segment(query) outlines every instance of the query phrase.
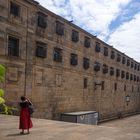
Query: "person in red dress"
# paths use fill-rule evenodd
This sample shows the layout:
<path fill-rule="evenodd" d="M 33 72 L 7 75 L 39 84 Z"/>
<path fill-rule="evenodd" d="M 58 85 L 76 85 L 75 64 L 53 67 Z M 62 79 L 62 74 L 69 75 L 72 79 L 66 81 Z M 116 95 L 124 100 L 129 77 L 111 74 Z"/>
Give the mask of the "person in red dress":
<path fill-rule="evenodd" d="M 33 126 L 30 115 L 29 110 L 29 106 L 31 103 L 30 102 L 26 97 L 22 96 L 21 97 L 21 102 L 19 104 L 21 109 L 20 112 L 20 118 L 19 125 L 19 129 L 23 129 L 22 130 L 20 133 L 20 134 L 24 134 L 24 130 L 27 129 L 27 134 L 31 133 L 29 131 L 29 129 L 33 127 Z"/>

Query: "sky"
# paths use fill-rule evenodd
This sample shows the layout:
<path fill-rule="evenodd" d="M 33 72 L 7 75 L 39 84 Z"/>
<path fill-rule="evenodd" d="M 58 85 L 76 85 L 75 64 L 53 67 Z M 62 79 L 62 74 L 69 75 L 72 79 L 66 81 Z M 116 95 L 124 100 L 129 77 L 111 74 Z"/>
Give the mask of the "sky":
<path fill-rule="evenodd" d="M 70 21 L 72 20 L 74 24 L 78 25 L 78 26 L 92 34 L 97 36 L 99 38 L 107 43 L 117 49 L 139 62 L 140 62 L 140 0 L 37 0 L 42 6 L 53 12 L 58 15 Z"/>

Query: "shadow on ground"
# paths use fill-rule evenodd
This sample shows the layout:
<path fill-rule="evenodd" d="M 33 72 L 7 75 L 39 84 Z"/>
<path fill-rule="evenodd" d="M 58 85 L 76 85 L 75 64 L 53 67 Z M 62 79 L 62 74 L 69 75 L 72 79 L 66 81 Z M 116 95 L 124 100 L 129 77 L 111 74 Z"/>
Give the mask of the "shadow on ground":
<path fill-rule="evenodd" d="M 16 133 L 14 134 L 8 134 L 7 137 L 16 136 L 18 136 L 29 135 L 25 133 L 25 134 Z"/>

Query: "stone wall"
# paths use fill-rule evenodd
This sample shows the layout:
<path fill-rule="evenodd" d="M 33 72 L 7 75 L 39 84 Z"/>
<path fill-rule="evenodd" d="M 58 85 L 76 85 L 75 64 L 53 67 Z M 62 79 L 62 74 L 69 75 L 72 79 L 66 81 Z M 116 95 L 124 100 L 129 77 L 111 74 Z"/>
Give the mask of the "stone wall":
<path fill-rule="evenodd" d="M 34 117 L 54 119 L 60 119 L 60 114 L 64 112 L 91 110 L 99 111 L 100 119 L 109 118 L 113 116 L 117 116 L 121 113 L 123 114 L 136 112 L 140 110 L 140 71 L 140 64 L 119 51 L 73 24 L 45 9 L 31 0 L 6 0 L 0 2 L 0 62 L 6 66 L 6 77 L 4 85 L 6 96 L 8 102 L 17 102 L 21 95 L 25 95 L 32 100 L 35 106 L 36 110 L 34 114 Z M 19 56 L 17 57 L 8 55 L 8 39 L 10 35 L 19 39 Z M 110 58 L 112 49 L 117 54 L 118 52 L 121 56 L 121 62 L 123 57 L 124 57 L 137 65 L 136 69 L 116 61 L 117 57 L 114 59 Z M 46 45 L 46 57 L 36 57 L 36 51 L 37 41 Z M 46 15 L 47 24 L 46 28 L 42 28 L 37 25 L 38 11 Z M 103 65 L 98 72 L 94 71 L 94 65 L 95 61 L 108 65 L 109 69 L 108 73 L 104 74 L 102 71 Z M 20 16 L 14 16 L 10 12 L 10 2 L 16 3 L 20 8 Z M 54 48 L 58 47 L 62 50 L 62 62 L 55 62 L 53 57 L 54 53 Z M 64 24 L 64 35 L 58 35 L 55 30 L 56 26 L 56 21 L 59 21 Z M 120 69 L 122 71 L 129 72 L 129 79 L 119 77 L 116 77 L 116 69 Z M 70 63 L 70 54 L 73 53 L 78 55 L 78 65 L 72 66 Z M 75 42 L 71 41 L 71 33 L 73 29 L 79 32 L 79 41 Z M 90 59 L 90 67 L 86 71 L 83 67 L 83 57 Z M 84 40 L 85 36 L 90 37 L 90 47 L 88 48 L 84 47 Z M 101 51 L 97 53 L 95 50 L 96 42 L 100 43 Z M 139 79 L 134 80 L 130 80 L 130 74 L 136 75 Z M 104 56 L 104 47 L 108 47 L 108 56 Z M 110 67 L 114 67 L 114 75 L 110 75 Z M 126 96 L 130 95 L 130 102 L 126 103 Z M 87 79 L 86 87 L 84 89 L 84 79 Z"/>

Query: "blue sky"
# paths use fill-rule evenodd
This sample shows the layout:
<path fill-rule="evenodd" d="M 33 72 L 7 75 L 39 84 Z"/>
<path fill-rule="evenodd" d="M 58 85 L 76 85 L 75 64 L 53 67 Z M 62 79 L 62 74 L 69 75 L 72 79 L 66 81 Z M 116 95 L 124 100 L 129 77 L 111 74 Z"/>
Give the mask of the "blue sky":
<path fill-rule="evenodd" d="M 127 4 L 123 9 L 122 7 L 122 12 L 116 19 L 112 21 L 109 27 L 110 30 L 114 30 L 115 29 L 124 22 L 127 22 L 132 20 L 135 14 L 138 14 L 136 13 L 140 12 L 140 0 L 138 3 L 138 0 L 132 0 L 131 2 Z"/>
<path fill-rule="evenodd" d="M 73 23 L 79 26 L 94 35 L 97 35 L 97 37 L 103 40 L 117 49 L 123 52 L 129 56 L 140 62 L 140 0 L 37 0 L 41 5 L 45 7 L 49 10 L 63 17 L 68 20 L 73 20 Z"/>

